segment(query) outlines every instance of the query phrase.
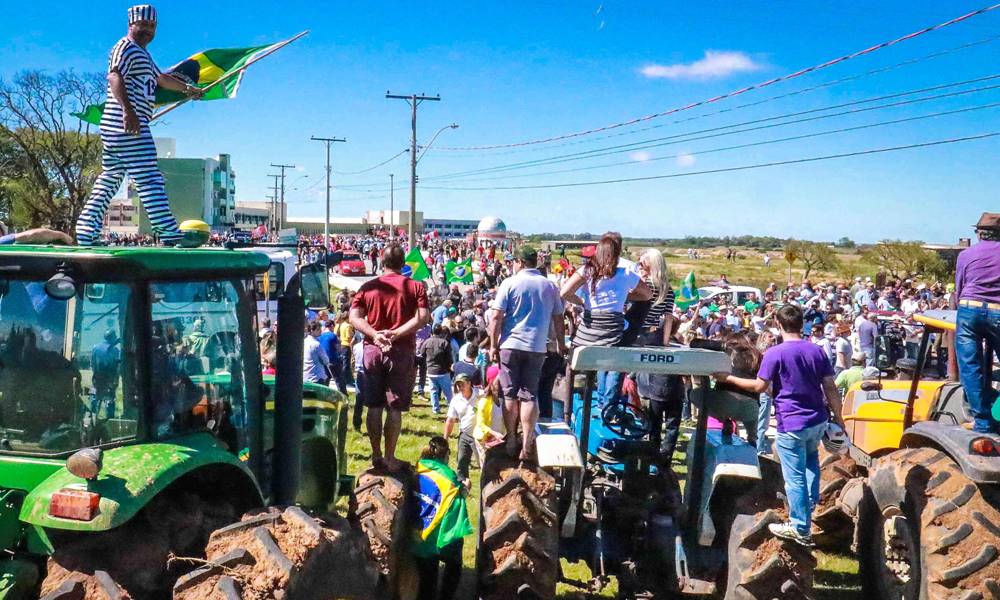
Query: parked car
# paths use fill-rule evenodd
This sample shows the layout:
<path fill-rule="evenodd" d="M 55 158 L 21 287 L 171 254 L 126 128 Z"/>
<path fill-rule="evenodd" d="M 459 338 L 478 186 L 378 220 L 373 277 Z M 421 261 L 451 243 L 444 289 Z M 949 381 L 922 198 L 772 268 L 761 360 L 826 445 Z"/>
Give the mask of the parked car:
<path fill-rule="evenodd" d="M 337 267 L 337 272 L 344 276 L 357 275 L 366 275 L 367 271 L 365 263 L 360 254 L 356 253 L 347 253 L 345 252 Z"/>
<path fill-rule="evenodd" d="M 703 300 L 713 300 L 717 302 L 723 297 L 726 297 L 730 305 L 741 305 L 750 299 L 751 294 L 755 294 L 755 298 L 758 303 L 762 302 L 763 294 L 761 290 L 753 287 L 736 285 L 729 286 L 708 286 L 699 288 L 699 297 Z"/>

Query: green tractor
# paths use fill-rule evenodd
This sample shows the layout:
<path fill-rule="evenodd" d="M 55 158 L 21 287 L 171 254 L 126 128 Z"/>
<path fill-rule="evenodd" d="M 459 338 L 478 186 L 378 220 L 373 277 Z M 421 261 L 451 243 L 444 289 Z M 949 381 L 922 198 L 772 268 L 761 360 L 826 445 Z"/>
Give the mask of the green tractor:
<path fill-rule="evenodd" d="M 354 482 L 346 473 L 347 401 L 338 391 L 302 381 L 302 336 L 306 306 L 326 307 L 328 288 L 323 265 L 304 265 L 278 299 L 277 376 L 261 376 L 256 320 L 255 277 L 269 269 L 266 254 L 219 249 L 111 248 L 11 246 L 0 249 L 0 549 L 0 599 L 43 597 L 47 600 L 137 598 L 289 598 L 370 597 L 377 577 L 361 538 L 347 522 L 328 511 Z"/>

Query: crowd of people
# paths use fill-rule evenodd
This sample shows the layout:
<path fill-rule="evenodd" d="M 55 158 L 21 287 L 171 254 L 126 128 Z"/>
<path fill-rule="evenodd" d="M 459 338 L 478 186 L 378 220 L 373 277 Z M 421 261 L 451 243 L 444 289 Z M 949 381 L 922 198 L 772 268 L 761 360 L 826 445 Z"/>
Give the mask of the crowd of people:
<path fill-rule="evenodd" d="M 374 464 L 389 470 L 407 468 L 395 454 L 403 418 L 414 397 L 428 398 L 433 413 L 441 417 L 443 438 L 457 437 L 456 482 L 468 487 L 471 461 L 496 445 L 514 459 L 535 461 L 534 435 L 538 419 L 562 418 L 556 382 L 564 375 L 569 346 L 662 346 L 677 344 L 725 349 L 733 361 L 733 373 L 716 375 L 715 387 L 737 398 L 735 413 L 762 454 L 776 453 L 782 465 L 790 511 L 789 522 L 772 527 L 773 534 L 808 545 L 810 515 L 818 495 L 818 444 L 831 422 L 843 426 L 840 405 L 843 392 L 859 379 L 892 373 L 905 378 L 915 369 L 920 326 L 910 318 L 920 312 L 978 301 L 999 303 L 1000 266 L 995 255 L 980 251 L 972 279 L 993 278 L 985 284 L 962 280 L 962 261 L 956 285 L 910 278 L 856 278 L 852 281 L 803 281 L 782 288 L 773 283 L 760 293 L 729 293 L 725 275 L 719 282 L 724 293 L 686 303 L 676 302 L 664 254 L 648 248 L 632 261 L 623 247 L 621 236 L 611 231 L 581 253 L 579 265 L 524 246 L 515 248 L 463 241 L 424 240 L 421 250 L 431 276 L 421 283 L 403 274 L 406 248 L 385 238 L 339 240 L 335 247 L 377 253 L 382 275 L 363 284 L 356 293 L 340 289 L 329 312 L 317 314 L 306 332 L 304 374 L 307 380 L 355 389 L 354 428 L 365 422 Z M 639 401 L 647 408 L 663 466 L 670 466 L 683 419 L 690 418 L 691 380 L 677 376 L 600 372 L 597 377 L 596 403 Z M 447 283 L 443 265 L 469 259 L 476 265 L 473 283 Z M 934 339 L 931 354 L 942 377 L 947 363 L 948 344 Z M 999 226 L 980 228 L 980 248 L 994 243 Z M 978 425 L 993 403 L 974 399 Z M 778 427 L 773 444 L 767 437 L 772 411 Z"/>

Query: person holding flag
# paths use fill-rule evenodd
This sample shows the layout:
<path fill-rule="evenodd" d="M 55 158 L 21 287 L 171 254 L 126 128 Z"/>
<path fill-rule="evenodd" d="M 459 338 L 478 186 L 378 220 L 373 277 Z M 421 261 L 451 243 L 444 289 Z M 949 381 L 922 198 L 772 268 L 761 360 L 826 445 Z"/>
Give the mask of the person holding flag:
<path fill-rule="evenodd" d="M 102 170 L 76 223 L 77 242 L 81 245 L 94 245 L 100 234 L 106 209 L 126 174 L 132 178 L 153 229 L 164 243 L 173 244 L 181 240 L 182 234 L 170 209 L 164 186 L 164 179 L 158 167 L 155 145 L 149 126 L 153 113 L 156 86 L 184 93 L 190 97 L 201 97 L 202 90 L 158 69 L 147 49 L 155 36 L 157 24 L 156 9 L 150 5 L 137 5 L 128 9 L 128 34 L 115 44 L 110 53 L 107 77 L 107 100 L 99 128 L 103 147 Z"/>
<path fill-rule="evenodd" d="M 460 581 L 462 568 L 463 538 L 473 532 L 469 517 L 465 493 L 456 474 L 448 465 L 449 445 L 445 437 L 433 436 L 423 451 L 417 466 L 417 482 L 415 492 L 420 522 L 420 529 L 412 551 L 416 557 L 419 576 L 418 598 L 448 600 L 454 597 Z M 445 565 L 441 578 L 440 595 L 438 589 L 439 562 Z"/>

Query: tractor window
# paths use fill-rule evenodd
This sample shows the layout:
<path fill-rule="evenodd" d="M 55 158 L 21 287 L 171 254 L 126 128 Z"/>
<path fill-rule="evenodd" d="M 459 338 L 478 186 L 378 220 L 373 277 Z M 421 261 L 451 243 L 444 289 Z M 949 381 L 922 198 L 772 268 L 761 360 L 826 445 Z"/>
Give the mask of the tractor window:
<path fill-rule="evenodd" d="M 126 285 L 89 283 L 81 286 L 81 292 L 68 300 L 57 300 L 45 294 L 44 281 L 9 280 L 0 283 L 0 451 L 36 454 L 60 454 L 88 446 L 106 445 L 133 438 L 137 432 L 135 345 L 125 331 L 131 292 Z"/>
<path fill-rule="evenodd" d="M 245 389 L 243 378 L 243 353 L 239 332 L 240 326 L 237 314 L 239 295 L 236 285 L 230 281 L 155 283 L 150 286 L 152 309 L 152 417 L 155 436 L 161 439 L 198 431 L 207 431 L 216 435 L 233 450 L 243 447 L 242 438 L 246 422 Z"/>
<path fill-rule="evenodd" d="M 275 299 L 284 292 L 284 273 L 285 269 L 283 263 L 272 262 L 266 274 L 260 274 L 256 276 L 255 281 L 256 294 L 258 299 L 262 300 L 266 297 Z"/>

